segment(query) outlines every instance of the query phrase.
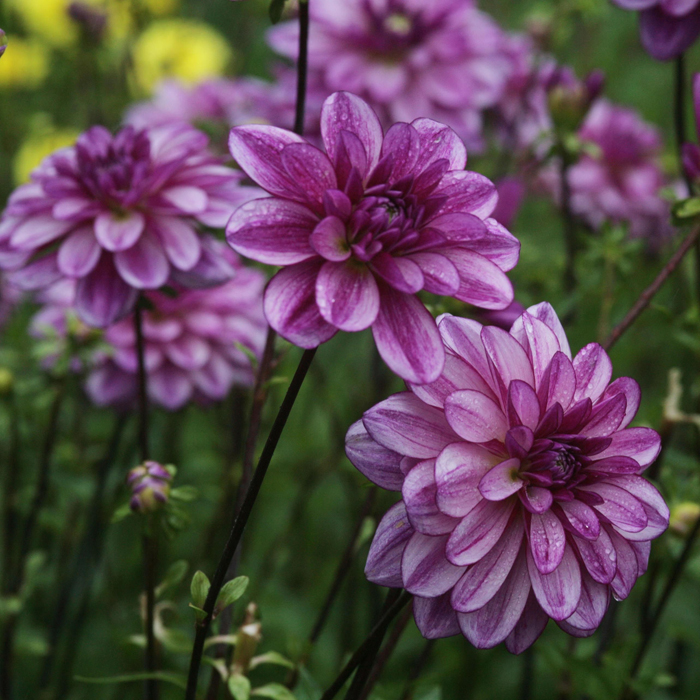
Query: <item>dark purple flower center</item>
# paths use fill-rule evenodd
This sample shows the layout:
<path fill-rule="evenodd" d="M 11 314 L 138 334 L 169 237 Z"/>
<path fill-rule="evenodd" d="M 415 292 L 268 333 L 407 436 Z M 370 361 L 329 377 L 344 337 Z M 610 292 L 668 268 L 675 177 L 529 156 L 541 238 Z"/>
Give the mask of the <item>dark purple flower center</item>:
<path fill-rule="evenodd" d="M 570 488 L 581 480 L 580 473 L 587 460 L 583 454 L 581 447 L 576 444 L 576 438 L 565 436 L 535 440 L 528 459 L 523 461 L 520 476 L 538 486 L 564 488 Z"/>

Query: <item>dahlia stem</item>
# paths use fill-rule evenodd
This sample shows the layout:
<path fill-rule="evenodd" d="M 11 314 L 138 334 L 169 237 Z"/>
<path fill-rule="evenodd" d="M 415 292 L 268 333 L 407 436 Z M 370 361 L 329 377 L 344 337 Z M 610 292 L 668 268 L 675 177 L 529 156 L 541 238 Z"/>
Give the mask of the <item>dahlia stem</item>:
<path fill-rule="evenodd" d="M 571 208 L 571 190 L 568 177 L 570 166 L 566 152 L 562 146 L 560 169 L 561 207 L 564 229 L 564 238 L 566 253 L 566 258 L 564 274 L 564 287 L 567 294 L 571 294 L 576 286 L 576 271 L 575 267 L 578 250 L 577 231 L 576 221 Z"/>
<path fill-rule="evenodd" d="M 534 647 L 529 647 L 524 653 L 522 657 L 522 676 L 520 690 L 520 700 L 531 700 L 534 677 L 535 663 L 535 652 Z"/>
<path fill-rule="evenodd" d="M 148 521 L 144 527 L 142 541 L 144 561 L 145 605 L 145 634 L 146 638 L 145 661 L 145 672 L 154 673 L 157 669 L 157 652 L 154 625 L 157 543 L 155 530 Z M 143 316 L 141 298 L 136 303 L 133 315 L 138 367 L 138 404 L 139 426 L 138 432 L 140 459 L 142 463 L 150 459 L 147 372 L 145 362 L 145 343 L 143 333 Z M 145 683 L 145 695 L 147 700 L 157 700 L 159 693 L 157 681 L 150 677 Z"/>
<path fill-rule="evenodd" d="M 682 54 L 676 58 L 675 65 L 674 106 L 674 125 L 677 149 L 681 172 L 683 178 L 687 187 L 687 194 L 689 197 L 692 193 L 692 187 L 690 179 L 683 167 L 682 160 L 682 149 L 687 140 L 686 121 L 686 68 L 685 55 Z"/>
<path fill-rule="evenodd" d="M 308 51 L 309 29 L 309 4 L 310 0 L 300 0 L 299 5 L 299 44 L 297 70 L 297 84 L 294 132 L 302 136 L 304 128 L 305 109 L 308 74 Z"/>
<path fill-rule="evenodd" d="M 204 648 L 204 644 L 212 618 L 216 600 L 225 580 L 226 573 L 241 539 L 270 463 L 297 396 L 316 352 L 315 348 L 304 351 L 297 369 L 288 389 L 269 435 L 238 514 L 234 521 L 232 529 L 214 574 L 203 609 L 206 613 L 206 617 L 197 623 L 195 638 L 191 659 L 185 700 L 195 700 L 198 674 Z"/>
<path fill-rule="evenodd" d="M 332 700 L 337 694 L 353 673 L 368 656 L 374 652 L 377 639 L 382 640 L 390 624 L 413 596 L 404 590 L 393 603 L 383 614 L 365 639 L 352 656 L 335 680 L 319 700 Z"/>
<path fill-rule="evenodd" d="M 19 428 L 19 413 L 14 390 L 10 390 L 7 400 L 10 433 L 9 437 L 10 441 L 6 464 L 6 471 L 3 492 L 3 512 L 4 524 L 2 585 L 0 589 L 3 594 L 8 594 L 11 582 L 11 574 L 13 570 L 17 522 L 16 497 L 18 478 L 20 471 L 20 454 L 21 448 Z"/>
<path fill-rule="evenodd" d="M 653 298 L 680 263 L 688 252 L 696 243 L 700 235 L 700 225 L 689 233 L 683 243 L 670 259 L 654 280 L 643 292 L 624 318 L 612 331 L 607 339 L 602 345 L 607 352 L 615 345 L 620 338 L 631 326 L 648 306 Z"/>
<path fill-rule="evenodd" d="M 436 641 L 434 638 L 426 641 L 424 647 L 412 668 L 411 672 L 407 681 L 403 695 L 401 696 L 401 700 L 412 700 L 414 693 L 415 684 L 429 660 Z"/>

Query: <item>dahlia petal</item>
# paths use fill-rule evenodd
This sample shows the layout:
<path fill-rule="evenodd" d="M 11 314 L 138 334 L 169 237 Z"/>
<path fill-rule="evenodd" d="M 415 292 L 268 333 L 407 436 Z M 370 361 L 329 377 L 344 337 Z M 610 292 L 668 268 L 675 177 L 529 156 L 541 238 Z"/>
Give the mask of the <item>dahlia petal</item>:
<path fill-rule="evenodd" d="M 523 328 L 526 343 L 522 343 L 532 363 L 536 382 L 535 386 L 539 388 L 541 382 L 556 353 L 560 351 L 558 339 L 550 328 L 543 322 L 532 316 L 526 311 L 520 318 Z"/>
<path fill-rule="evenodd" d="M 400 491 L 404 480 L 404 475 L 400 467 L 402 456 L 378 443 L 370 436 L 361 420 L 352 424 L 347 433 L 345 443 L 346 454 L 353 465 L 372 482 L 383 488 L 393 491 Z"/>
<path fill-rule="evenodd" d="M 347 240 L 347 236 L 345 224 L 337 216 L 328 216 L 319 222 L 315 227 L 309 239 L 309 243 L 314 250 L 325 259 L 338 262 L 346 260 L 352 255 Z"/>
<path fill-rule="evenodd" d="M 174 365 L 182 369 L 192 371 L 202 368 L 210 360 L 211 354 L 211 348 L 209 343 L 200 337 L 194 335 L 186 334 L 170 342 L 165 348 L 165 353 Z"/>
<path fill-rule="evenodd" d="M 625 533 L 625 540 L 626 538 L 633 549 L 636 556 L 639 569 L 639 576 L 641 576 L 647 571 L 648 567 L 651 545 L 651 541 L 630 541 Z"/>
<path fill-rule="evenodd" d="M 391 179 L 396 181 L 406 176 L 412 175 L 418 171 L 416 167 L 421 148 L 421 142 L 418 132 L 409 124 L 398 122 L 391 126 L 384 137 L 381 151 L 380 160 L 390 156 L 392 160 Z"/>
<path fill-rule="evenodd" d="M 538 394 L 540 405 L 545 409 L 557 402 L 565 412 L 570 407 L 576 388 L 576 379 L 574 367 L 570 359 L 563 352 L 557 351 L 539 381 Z"/>
<path fill-rule="evenodd" d="M 482 499 L 478 489 L 478 485 L 481 479 L 500 459 L 480 446 L 457 442 L 446 446 L 436 459 L 435 476 L 437 491 L 437 504 L 441 511 L 447 515 L 460 518 L 468 514 Z"/>
<path fill-rule="evenodd" d="M 617 601 L 627 598 L 639 575 L 639 567 L 636 555 L 634 550 L 629 542 L 615 531 L 611 531 L 609 534 L 616 552 L 616 572 L 614 577 L 610 584 Z"/>
<path fill-rule="evenodd" d="M 429 252 L 411 254 L 407 260 L 417 264 L 421 271 L 424 279 L 424 287 L 426 291 L 435 294 L 447 296 L 451 296 L 457 292 L 460 286 L 460 278 L 456 266 L 443 255 Z"/>
<path fill-rule="evenodd" d="M 125 403 L 136 397 L 138 389 L 136 375 L 128 374 L 119 369 L 113 363 L 108 363 L 90 372 L 85 384 L 86 393 L 96 405 L 101 406 L 120 404 Z"/>
<path fill-rule="evenodd" d="M 324 191 L 336 189 L 338 185 L 335 172 L 328 156 L 313 145 L 306 143 L 299 143 L 286 146 L 281 153 L 281 162 L 292 181 L 305 192 L 308 199 L 318 205 L 322 209 Z"/>
<path fill-rule="evenodd" d="M 145 339 L 162 343 L 169 343 L 173 341 L 181 335 L 183 331 L 183 326 L 180 320 L 173 318 L 155 317 L 149 314 L 144 316 L 142 325 Z M 109 341 L 113 344 L 130 345 L 135 345 L 135 334 L 132 324 L 127 324 L 124 328 L 120 328 L 120 336 L 117 342 L 114 338 L 114 329 L 110 329 Z M 187 324 L 189 327 L 191 318 L 187 317 Z M 201 330 L 193 329 L 195 333 L 201 333 Z M 219 316 L 215 317 L 220 320 Z"/>
<path fill-rule="evenodd" d="M 440 215 L 429 220 L 429 229 L 440 233 L 444 240 L 452 244 L 461 244 L 465 248 L 483 255 L 491 260 L 489 243 L 490 235 L 489 230 L 485 222 L 477 216 L 464 212 L 453 212 Z"/>
<path fill-rule="evenodd" d="M 511 570 L 521 548 L 524 531 L 522 519 L 516 517 L 489 553 L 476 563 L 468 568 L 453 588 L 451 596 L 451 604 L 456 611 L 466 613 L 477 611 L 490 601 L 502 586 Z"/>
<path fill-rule="evenodd" d="M 411 524 L 417 532 L 432 536 L 444 535 L 452 531 L 458 520 L 442 513 L 438 508 L 436 500 L 437 489 L 435 481 L 435 459 L 422 461 L 412 468 L 406 476 L 402 488 L 402 495 Z M 427 592 L 415 594 L 429 596 Z M 444 559 L 444 546 L 442 555 Z"/>
<path fill-rule="evenodd" d="M 422 460 L 437 456 L 444 447 L 455 441 L 456 437 L 450 428 L 441 410 L 425 404 L 410 392 L 403 392 L 392 396 L 366 411 L 362 419 L 364 425 L 371 437 L 384 447 L 403 455 L 417 458 Z"/>
<path fill-rule="evenodd" d="M 192 270 L 198 263 L 202 254 L 202 247 L 197 233 L 191 224 L 179 217 L 158 216 L 149 221 L 149 229 L 153 230 L 158 238 L 169 261 L 175 268 L 185 271 Z"/>
<path fill-rule="evenodd" d="M 635 416 L 638 410 L 641 399 L 641 391 L 639 385 L 634 379 L 627 377 L 620 377 L 611 383 L 605 391 L 602 398 L 603 401 L 619 394 L 624 395 L 626 399 L 626 410 L 623 419 L 617 429 L 625 428 Z"/>
<path fill-rule="evenodd" d="M 640 14 L 640 35 L 642 44 L 648 53 L 657 60 L 666 61 L 676 58 L 692 45 L 700 34 L 700 5 L 692 12 L 682 17 L 674 17 L 665 13 L 659 6 L 643 10 Z"/>
<path fill-rule="evenodd" d="M 520 459 L 508 459 L 495 466 L 483 476 L 478 485 L 479 491 L 484 498 L 491 501 L 500 501 L 504 500 L 512 495 L 522 488 L 524 484 L 519 475 L 520 463 Z"/>
<path fill-rule="evenodd" d="M 547 512 L 553 503 L 553 497 L 550 489 L 533 486 L 528 486 L 518 492 L 519 497 L 524 506 L 529 512 L 534 514 Z"/>
<path fill-rule="evenodd" d="M 442 179 L 436 193 L 447 198 L 446 202 L 440 210 L 441 214 L 456 212 L 465 212 L 473 214 L 482 219 L 488 218 L 493 212 L 498 200 L 498 195 L 495 185 L 487 178 L 477 173 L 463 170 L 453 170 L 445 175 Z"/>
<path fill-rule="evenodd" d="M 253 200 L 244 204 L 235 211 L 228 223 L 226 233 L 229 244 L 240 254 L 257 261 L 272 265 L 289 265 L 299 263 L 316 257 L 316 252 L 310 245 L 310 236 L 319 221 L 308 208 L 298 203 L 272 198 Z"/>
<path fill-rule="evenodd" d="M 197 390 L 204 394 L 207 398 L 215 400 L 220 400 L 224 398 L 230 389 L 234 380 L 234 371 L 229 362 L 221 354 L 213 352 L 208 363 L 200 369 L 194 372 L 191 376 Z"/>
<path fill-rule="evenodd" d="M 358 198 L 361 194 L 362 188 L 362 182 L 366 177 L 369 171 L 368 157 L 362 142 L 358 136 L 348 131 L 343 130 L 338 134 L 334 160 L 334 165 L 338 186 L 354 199 L 353 190 L 357 190 Z"/>
<path fill-rule="evenodd" d="M 505 640 L 505 644 L 509 652 L 518 655 L 527 649 L 537 640 L 544 630 L 549 620 L 548 615 L 543 611 L 536 598 L 533 592 L 531 591 L 520 619 L 510 634 Z"/>
<path fill-rule="evenodd" d="M 383 130 L 376 114 L 367 103 L 355 95 L 345 92 L 336 92 L 325 100 L 321 113 L 321 132 L 324 144 L 331 161 L 335 161 L 337 140 L 341 130 L 349 131 L 359 138 L 367 155 L 370 171 L 377 165 L 381 150 L 383 138 Z"/>
<path fill-rule="evenodd" d="M 585 568 L 593 579 L 603 584 L 609 584 L 614 578 L 616 571 L 616 550 L 605 528 L 601 528 L 599 536 L 596 540 L 587 540 L 573 537 Z"/>
<path fill-rule="evenodd" d="M 460 300 L 485 309 L 505 309 L 513 300 L 513 288 L 511 282 L 500 268 L 484 256 L 464 248 L 453 248 L 439 251 L 454 264 L 459 274 L 461 283 L 459 290 L 453 296 Z"/>
<path fill-rule="evenodd" d="M 571 500 L 573 501 L 559 502 L 558 505 L 562 510 L 573 532 L 587 540 L 596 540 L 600 533 L 600 522 L 597 515 L 593 509 L 579 500 Z"/>
<path fill-rule="evenodd" d="M 635 474 L 639 473 L 641 469 L 638 463 L 633 458 L 622 456 L 616 456 L 596 461 L 589 465 L 589 470 L 612 475 L 617 474 Z"/>
<path fill-rule="evenodd" d="M 101 249 L 90 226 L 85 226 L 74 231 L 64 240 L 59 249 L 57 259 L 58 269 L 65 275 L 69 277 L 82 277 L 89 273 L 96 266 L 100 256 Z"/>
<path fill-rule="evenodd" d="M 476 648 L 491 648 L 504 641 L 515 627 L 523 612 L 530 593 L 531 587 L 524 555 L 522 550 L 506 580 L 492 599 L 479 610 L 472 613 L 459 613 L 458 618 L 462 632 Z"/>
<path fill-rule="evenodd" d="M 589 437 L 607 437 L 616 431 L 624 419 L 626 412 L 626 398 L 624 394 L 620 393 L 608 399 L 600 402 L 593 408 L 591 415 L 586 423 L 580 430 L 580 434 Z"/>
<path fill-rule="evenodd" d="M 633 458 L 643 468 L 649 466 L 657 457 L 661 448 L 661 441 L 657 432 L 649 428 L 626 428 L 615 433 L 611 436 L 612 442 L 606 449 L 597 455 L 598 460 L 616 456 L 625 456 Z"/>
<path fill-rule="evenodd" d="M 594 402 L 602 395 L 610 382 L 612 374 L 612 364 L 605 350 L 598 343 L 590 343 L 580 350 L 574 359 L 573 364 L 576 376 L 576 389 L 573 400 L 577 402 L 584 398 L 589 398 Z"/>
<path fill-rule="evenodd" d="M 489 234 L 469 245 L 475 250 L 494 263 L 505 272 L 513 269 L 519 261 L 521 245 L 520 241 L 495 219 L 489 218 L 484 221 Z"/>
<path fill-rule="evenodd" d="M 99 205 L 95 201 L 85 197 L 77 196 L 63 198 L 56 202 L 52 209 L 52 214 L 54 218 L 61 220 L 73 220 L 87 218 L 99 212 Z"/>
<path fill-rule="evenodd" d="M 183 213 L 193 215 L 202 213 L 207 209 L 209 201 L 207 193 L 199 187 L 187 185 L 180 185 L 162 190 L 160 194 L 164 199 Z"/>
<path fill-rule="evenodd" d="M 508 390 L 507 399 L 508 416 L 510 425 L 522 425 L 534 431 L 538 425 L 541 417 L 540 406 L 537 395 L 531 385 L 519 379 L 511 380 Z"/>
<path fill-rule="evenodd" d="M 450 170 L 463 171 L 467 162 L 467 152 L 463 142 L 452 128 L 428 118 L 418 118 L 409 125 L 416 131 L 419 137 L 419 149 L 418 158 L 414 167 L 414 172 L 421 172 L 437 160 L 444 159 L 448 161 Z"/>
<path fill-rule="evenodd" d="M 138 212 L 129 212 L 124 215 L 117 215 L 110 212 L 100 214 L 95 220 L 94 229 L 96 239 L 103 248 L 109 251 L 114 252 L 126 250 L 134 246 L 141 236 L 145 227 L 145 216 Z"/>
<path fill-rule="evenodd" d="M 648 523 L 648 519 L 641 502 L 627 490 L 606 482 L 601 482 L 596 484 L 580 487 L 581 491 L 592 492 L 603 498 L 603 503 L 594 506 L 596 510 L 606 517 L 614 525 L 627 532 L 638 532 L 644 529 Z"/>
<path fill-rule="evenodd" d="M 210 235 L 204 235 L 199 237 L 200 254 L 197 263 L 189 270 L 178 269 L 178 264 L 174 263 L 174 267 L 171 271 L 172 281 L 189 288 L 197 289 L 210 288 L 224 283 L 232 279 L 236 271 L 227 256 L 221 254 L 221 243 Z M 163 242 L 164 249 L 169 258 L 168 246 Z"/>
<path fill-rule="evenodd" d="M 450 603 L 450 593 L 438 597 L 430 598 L 413 597 L 413 611 L 416 624 L 422 635 L 427 639 L 437 639 L 456 635 L 460 633 L 460 629 L 456 614 Z"/>
<path fill-rule="evenodd" d="M 464 572 L 464 567 L 458 567 L 451 564 L 445 557 L 445 546 L 448 536 L 436 537 L 426 535 L 415 531 L 404 549 L 401 566 L 401 571 L 405 589 L 411 593 L 423 597 L 434 598 L 445 593 L 451 589 Z"/>
<path fill-rule="evenodd" d="M 534 434 L 532 430 L 525 426 L 517 426 L 507 431 L 505 442 L 505 446 L 511 457 L 516 457 L 521 460 L 526 458 L 534 442 Z"/>
<path fill-rule="evenodd" d="M 542 513 L 532 513 L 530 521 L 529 537 L 531 553 L 538 571 L 542 574 L 550 574 L 559 566 L 563 558 L 566 541 L 566 535 L 563 527 L 559 519 L 550 509 Z"/>
<path fill-rule="evenodd" d="M 294 344 L 304 348 L 313 348 L 328 340 L 336 333 L 337 329 L 323 319 L 317 306 L 315 290 L 317 276 L 323 260 L 311 260 L 282 269 L 269 282 L 264 297 L 265 315 L 269 324 L 281 335 Z"/>
<path fill-rule="evenodd" d="M 508 388 L 511 382 L 515 380 L 520 380 L 533 387 L 535 381 L 531 362 L 522 346 L 508 332 L 494 326 L 487 326 L 482 330 L 481 337 L 486 351 L 496 370 L 496 374 L 504 384 L 504 391 Z M 532 398 L 536 404 L 536 396 L 533 390 Z"/>
<path fill-rule="evenodd" d="M 627 539 L 640 541 L 654 539 L 660 535 L 667 529 L 670 515 L 668 507 L 662 496 L 654 486 L 644 478 L 634 475 L 625 475 L 608 477 L 608 482 L 630 494 L 642 505 L 647 521 L 646 526 L 640 530 L 630 530 L 613 522 L 613 524 L 618 531 L 623 530 L 622 535 Z"/>
<path fill-rule="evenodd" d="M 559 348 L 571 361 L 572 357 L 567 337 L 562 325 L 553 307 L 547 302 L 542 302 L 538 304 L 530 307 L 526 310 L 529 315 L 543 322 L 555 335 L 559 342 Z M 511 329 L 511 334 L 525 346 L 525 333 L 522 318 L 515 321 Z"/>
<path fill-rule="evenodd" d="M 10 245 L 14 248 L 21 251 L 36 249 L 53 241 L 67 233 L 75 225 L 71 221 L 59 221 L 48 215 L 31 216 L 16 226 L 9 240 Z"/>
<path fill-rule="evenodd" d="M 62 273 L 58 266 L 57 253 L 53 252 L 33 261 L 22 268 L 12 273 L 10 279 L 12 285 L 24 291 L 28 291 L 45 288 L 62 278 Z"/>
<path fill-rule="evenodd" d="M 86 276 L 79 280 L 76 290 L 75 306 L 79 316 L 88 325 L 98 327 L 107 327 L 127 314 L 132 309 L 137 297 L 137 291 L 124 282 L 115 269 L 112 260 L 104 253 L 95 268 Z"/>
<path fill-rule="evenodd" d="M 401 573 L 401 560 L 406 546 L 414 531 L 409 522 L 404 503 L 400 502 L 390 508 L 384 516 L 377 527 L 368 555 L 365 567 L 365 575 L 370 582 L 389 587 L 403 587 L 403 581 Z"/>
<path fill-rule="evenodd" d="M 567 544 L 560 565 L 552 572 L 548 574 L 540 573 L 528 547 L 527 556 L 527 563 L 533 590 L 541 607 L 554 620 L 564 620 L 572 615 L 578 606 L 581 594 L 581 571 L 571 546 Z"/>
<path fill-rule="evenodd" d="M 192 384 L 187 372 L 171 365 L 167 364 L 148 376 L 148 392 L 151 399 L 169 410 L 175 410 L 185 405 L 192 395 Z"/>
<path fill-rule="evenodd" d="M 514 507 L 514 499 L 504 502 L 492 502 L 484 499 L 477 504 L 457 525 L 450 536 L 446 548 L 446 554 L 448 559 L 457 566 L 463 566 L 475 563 L 487 554 L 498 541 L 507 525 Z"/>
<path fill-rule="evenodd" d="M 394 257 L 387 253 L 381 253 L 374 257 L 371 263 L 373 270 L 379 275 L 396 291 L 413 294 L 421 290 L 425 282 L 423 274 L 418 264 L 411 259 L 404 257 Z"/>
<path fill-rule="evenodd" d="M 170 271 L 170 266 L 161 245 L 150 234 L 146 233 L 139 238 L 136 244 L 127 250 L 123 250 L 114 254 L 114 264 L 119 274 L 126 283 L 137 289 L 155 289 L 164 285 L 168 279 Z"/>
<path fill-rule="evenodd" d="M 234 126 L 229 135 L 229 149 L 234 159 L 245 173 L 262 188 L 274 195 L 291 199 L 304 201 L 304 194 L 290 177 L 283 165 L 281 155 L 283 149 L 291 144 L 304 142 L 300 136 L 280 128 L 266 125 Z"/>
<path fill-rule="evenodd" d="M 609 590 L 607 586 L 597 582 L 584 572 L 581 581 L 581 594 L 578 606 L 573 614 L 565 620 L 566 626 L 559 623 L 565 631 L 576 636 L 587 636 L 598 628 L 607 610 L 609 602 Z M 579 630 L 584 634 L 576 634 L 575 630 Z"/>
<path fill-rule="evenodd" d="M 390 369 L 407 381 L 421 384 L 433 382 L 438 378 L 444 365 L 444 349 L 434 319 L 420 301 L 413 296 L 398 292 L 383 283 L 380 287 L 381 306 L 376 320 L 372 327 L 373 334 L 379 353 Z"/>
<path fill-rule="evenodd" d="M 489 397 L 477 391 L 469 390 L 462 390 L 451 394 L 445 402 L 445 417 L 452 428 L 458 435 L 469 442 L 484 443 L 495 438 L 503 442 L 508 425 L 505 417 L 500 407 Z"/>

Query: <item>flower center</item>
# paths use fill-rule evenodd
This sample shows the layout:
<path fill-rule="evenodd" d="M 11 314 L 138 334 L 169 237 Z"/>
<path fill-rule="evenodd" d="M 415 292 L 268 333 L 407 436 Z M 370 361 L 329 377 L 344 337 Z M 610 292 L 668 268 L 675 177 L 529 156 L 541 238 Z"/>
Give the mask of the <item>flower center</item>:
<path fill-rule="evenodd" d="M 571 488 L 580 482 L 582 469 L 586 461 L 586 457 L 582 453 L 581 448 L 570 442 L 565 438 L 553 439 L 536 439 L 527 458 L 522 462 L 521 477 L 536 486 L 563 488 Z"/>
<path fill-rule="evenodd" d="M 384 25 L 387 31 L 398 35 L 404 37 L 408 35 L 412 28 L 412 20 L 405 14 L 396 12 L 390 15 L 385 20 Z"/>

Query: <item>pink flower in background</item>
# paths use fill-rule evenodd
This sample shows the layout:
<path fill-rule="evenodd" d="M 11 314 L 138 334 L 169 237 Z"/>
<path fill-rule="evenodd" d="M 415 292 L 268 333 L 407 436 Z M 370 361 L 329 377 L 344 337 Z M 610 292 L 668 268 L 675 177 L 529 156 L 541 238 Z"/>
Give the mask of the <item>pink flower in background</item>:
<path fill-rule="evenodd" d="M 700 35 L 700 0 L 613 0 L 613 2 L 624 9 L 640 11 L 640 34 L 642 43 L 647 52 L 655 58 L 664 61 L 676 58 L 690 47 Z"/>
<path fill-rule="evenodd" d="M 504 641 L 511 652 L 520 653 L 535 641 L 551 618 L 572 636 L 590 636 L 601 622 L 611 595 L 623 600 L 647 567 L 650 545 L 668 526 L 669 511 L 659 492 L 639 474 L 655 460 L 660 448 L 659 434 L 648 428 L 627 428 L 640 403 L 640 389 L 633 379 L 620 378 L 611 383 L 612 365 L 601 345 L 588 344 L 572 359 L 566 335 L 552 307 L 545 302 L 527 310 L 508 332 L 447 314 L 438 323 L 447 354 L 444 372 L 433 385 L 415 386 L 374 406 L 347 432 L 347 456 L 362 473 L 383 488 L 401 492 L 402 500 L 389 510 L 379 525 L 368 555 L 366 574 L 370 581 L 390 587 L 404 587 L 414 595 L 414 614 L 420 630 L 428 639 L 463 633 L 477 648 L 490 648 Z"/>
<path fill-rule="evenodd" d="M 327 94 L 344 89 L 362 97 L 376 110 L 386 127 L 396 121 L 409 121 L 421 117 L 436 119 L 454 128 L 470 148 L 481 147 L 481 112 L 496 104 L 504 90 L 511 64 L 504 52 L 505 34 L 489 16 L 478 11 L 471 0 L 390 0 L 382 2 L 375 0 L 314 0 L 309 7 L 311 16 L 309 62 L 312 79 L 325 87 Z M 272 29 L 269 35 L 273 48 L 283 55 L 295 59 L 298 51 L 298 22 L 290 22 Z"/>
<path fill-rule="evenodd" d="M 697 184 L 700 184 L 700 147 L 693 143 L 687 143 L 683 145 L 682 156 L 683 166 L 686 174 L 689 179 Z M 696 130 L 698 139 L 700 140 L 700 73 L 696 73 L 693 77 L 693 95 L 696 123 Z"/>
<path fill-rule="evenodd" d="M 271 281 L 265 293 L 265 311 L 269 324 L 292 343 L 310 349 L 330 339 L 338 330 L 359 331 L 371 327 L 379 352 L 391 369 L 404 378 L 419 383 L 434 381 L 442 369 L 445 353 L 433 318 L 414 294 L 421 290 L 448 296 L 488 309 L 505 308 L 512 300 L 512 286 L 504 273 L 518 262 L 519 242 L 490 216 L 498 198 L 492 182 L 477 173 L 465 171 L 466 148 L 452 130 L 427 118 L 395 125 L 384 135 L 376 114 L 358 96 L 337 92 L 325 102 L 320 123 L 326 154 L 291 132 L 268 126 L 234 127 L 229 138 L 232 155 L 246 173 L 274 197 L 251 201 L 236 210 L 227 228 L 228 241 L 238 253 L 267 264 L 285 266 Z"/>
<path fill-rule="evenodd" d="M 32 183 L 20 186 L 11 196 L 0 224 L 0 268 L 15 271 L 11 278 L 24 289 L 41 289 L 64 277 L 77 280 L 76 309 L 88 325 L 106 326 L 131 311 L 139 290 L 157 289 L 170 281 L 191 286 L 212 286 L 230 277 L 233 269 L 219 256 L 212 255 L 209 239 L 201 235 L 199 226 L 223 227 L 235 207 L 253 196 L 255 191 L 238 185 L 243 175 L 221 165 L 207 150 L 207 136 L 185 125 L 172 125 L 139 132 L 127 126 L 114 137 L 103 127 L 94 127 L 81 136 L 74 147 L 60 150 L 46 159 L 32 174 Z"/>

